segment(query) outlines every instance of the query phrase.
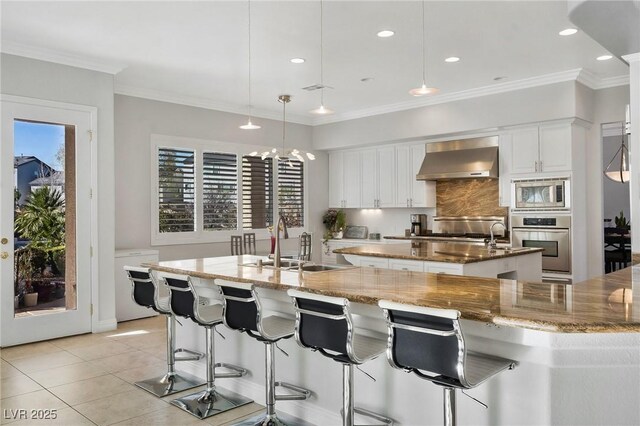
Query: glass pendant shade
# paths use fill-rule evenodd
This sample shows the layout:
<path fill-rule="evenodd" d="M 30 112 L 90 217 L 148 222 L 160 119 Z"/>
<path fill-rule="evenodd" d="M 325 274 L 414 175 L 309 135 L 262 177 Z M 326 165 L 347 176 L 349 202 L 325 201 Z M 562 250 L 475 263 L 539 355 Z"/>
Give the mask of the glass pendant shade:
<path fill-rule="evenodd" d="M 334 113 L 334 111 L 328 108 L 327 108 L 322 104 L 317 108 L 310 111 L 312 113 L 322 115 L 326 115 Z"/>
<path fill-rule="evenodd" d="M 438 92 L 439 90 L 431 87 L 427 87 L 426 82 L 426 58 L 425 25 L 425 1 L 423 0 L 422 3 L 422 86 L 410 90 L 409 92 L 412 96 L 417 97 L 433 94 Z"/>
<path fill-rule="evenodd" d="M 247 123 L 239 126 L 240 129 L 245 130 L 256 130 L 261 128 L 261 126 L 252 123 L 251 118 L 251 101 L 252 97 L 251 88 L 251 0 L 248 0 L 248 59 L 248 93 L 249 107 L 248 105 L 249 113 Z"/>
<path fill-rule="evenodd" d="M 259 129 L 262 127 L 258 125 L 252 123 L 251 119 L 249 119 L 246 124 L 239 126 L 240 129 L 247 130 L 254 130 Z"/>
<path fill-rule="evenodd" d="M 412 89 L 408 92 L 413 96 L 417 97 L 436 93 L 440 90 L 440 89 L 427 87 L 425 83 L 423 83 L 421 87 Z"/>
<path fill-rule="evenodd" d="M 631 175 L 629 165 L 629 153 L 625 141 L 624 126 L 623 129 L 623 133 L 620 147 L 616 152 L 604 171 L 604 175 L 611 180 L 616 182 L 623 183 L 629 182 Z"/>

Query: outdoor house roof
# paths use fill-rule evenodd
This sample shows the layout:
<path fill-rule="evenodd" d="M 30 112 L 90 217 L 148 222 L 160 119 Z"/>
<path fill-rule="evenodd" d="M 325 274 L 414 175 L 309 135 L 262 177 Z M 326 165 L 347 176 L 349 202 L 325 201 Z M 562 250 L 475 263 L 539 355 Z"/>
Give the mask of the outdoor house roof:
<path fill-rule="evenodd" d="M 42 177 L 37 178 L 29 182 L 29 186 L 46 186 L 44 185 L 55 186 L 64 185 L 65 181 L 65 177 L 64 172 L 60 171 L 54 171 L 50 176 Z"/>

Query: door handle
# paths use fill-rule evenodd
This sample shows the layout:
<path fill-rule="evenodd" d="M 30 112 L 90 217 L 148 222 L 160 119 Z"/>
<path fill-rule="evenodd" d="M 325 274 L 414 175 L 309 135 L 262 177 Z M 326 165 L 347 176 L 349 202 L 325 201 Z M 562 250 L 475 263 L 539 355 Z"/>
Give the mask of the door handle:
<path fill-rule="evenodd" d="M 3 260 L 8 258 L 9 257 L 9 253 L 7 252 L 1 252 L 0 254 L 0 258 L 3 259 Z"/>

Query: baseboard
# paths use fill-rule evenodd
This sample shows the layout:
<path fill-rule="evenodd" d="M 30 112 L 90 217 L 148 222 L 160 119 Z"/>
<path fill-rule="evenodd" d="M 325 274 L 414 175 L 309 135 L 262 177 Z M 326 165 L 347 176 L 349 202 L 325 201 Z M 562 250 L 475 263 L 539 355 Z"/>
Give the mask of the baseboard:
<path fill-rule="evenodd" d="M 310 400 L 303 401 L 277 401 L 277 410 L 300 418 L 317 425 L 334 425 L 341 424 L 342 420 L 338 412 L 333 412 L 322 407 Z M 244 378 L 226 378 L 217 380 L 216 385 L 241 394 L 246 397 L 253 399 L 256 403 L 264 405 L 265 391 L 264 385 L 253 382 Z M 200 377 L 206 377 L 206 367 L 202 362 L 190 361 L 176 362 L 176 369 Z"/>
<path fill-rule="evenodd" d="M 92 333 L 100 333 L 108 331 L 116 330 L 117 328 L 117 323 L 116 318 L 111 318 L 111 319 L 100 321 L 95 322 L 93 325 Z"/>

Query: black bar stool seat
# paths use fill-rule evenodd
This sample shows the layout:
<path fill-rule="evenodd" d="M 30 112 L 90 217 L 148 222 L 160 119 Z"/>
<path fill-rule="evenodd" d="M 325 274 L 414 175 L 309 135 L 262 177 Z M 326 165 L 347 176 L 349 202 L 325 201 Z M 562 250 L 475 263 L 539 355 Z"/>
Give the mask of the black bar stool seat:
<path fill-rule="evenodd" d="M 288 294 L 293 298 L 296 315 L 295 338 L 302 347 L 314 350 L 329 358 L 343 364 L 343 397 L 342 422 L 344 426 L 353 426 L 355 413 L 377 420 L 385 425 L 393 425 L 393 420 L 377 413 L 354 406 L 354 387 L 353 366 L 358 365 L 375 358 L 384 353 L 387 343 L 385 339 L 365 335 L 355 329 L 350 310 L 350 304 L 348 299 L 321 295 L 294 290 L 288 290 Z"/>
<path fill-rule="evenodd" d="M 476 387 L 502 371 L 515 368 L 515 361 L 491 355 L 469 351 L 466 346 L 460 322 L 460 312 L 455 310 L 423 307 L 381 300 L 378 305 L 383 309 L 388 328 L 388 341 L 387 358 L 392 367 L 414 373 L 421 378 L 443 387 L 444 399 L 444 425 L 456 425 L 456 389 L 468 389 Z"/>
<path fill-rule="evenodd" d="M 165 286 L 161 286 L 148 268 L 129 266 L 124 267 L 132 286 L 132 298 L 137 304 L 151 309 L 166 317 L 167 337 L 167 373 L 163 376 L 136 382 L 135 385 L 159 397 L 166 396 L 202 385 L 204 380 L 185 373 L 177 373 L 175 369 L 175 363 L 179 361 L 195 361 L 203 358 L 204 354 L 186 349 L 175 348 L 175 339 L 176 319 L 171 312 L 169 304 L 169 290 Z M 180 356 L 175 354 L 185 354 Z"/>
<path fill-rule="evenodd" d="M 224 301 L 224 322 L 227 327 L 245 333 L 259 341 L 263 342 L 265 346 L 265 366 L 266 412 L 236 424 L 245 426 L 256 425 L 274 426 L 281 425 L 297 425 L 301 426 L 310 425 L 308 422 L 283 413 L 277 413 L 275 409 L 276 400 L 307 400 L 311 394 L 309 390 L 284 382 L 275 381 L 275 357 L 274 348 L 277 341 L 292 337 L 295 330 L 295 320 L 278 315 L 267 315 L 257 292 L 252 284 L 216 279 L 215 283 L 220 287 Z M 280 395 L 276 394 L 276 387 L 281 387 L 289 390 L 288 394 Z M 287 356 L 286 352 L 280 350 Z"/>
<path fill-rule="evenodd" d="M 215 386 L 215 378 L 242 377 L 248 372 L 243 368 L 228 364 L 215 362 L 215 351 L 214 328 L 222 322 L 223 307 L 219 300 L 212 300 L 202 295 L 204 288 L 195 285 L 191 277 L 172 274 L 163 274 L 163 278 L 170 290 L 170 309 L 176 315 L 190 319 L 199 325 L 205 328 L 206 334 L 207 379 L 205 390 L 175 399 L 170 403 L 197 417 L 203 419 L 241 406 L 254 401 L 234 392 Z M 215 368 L 222 367 L 232 371 L 228 373 L 217 373 Z"/>

